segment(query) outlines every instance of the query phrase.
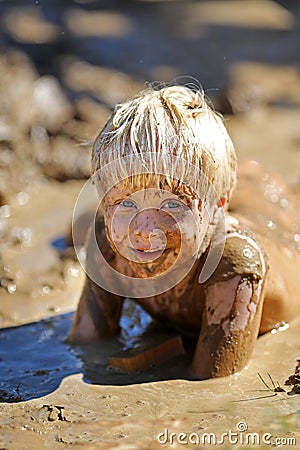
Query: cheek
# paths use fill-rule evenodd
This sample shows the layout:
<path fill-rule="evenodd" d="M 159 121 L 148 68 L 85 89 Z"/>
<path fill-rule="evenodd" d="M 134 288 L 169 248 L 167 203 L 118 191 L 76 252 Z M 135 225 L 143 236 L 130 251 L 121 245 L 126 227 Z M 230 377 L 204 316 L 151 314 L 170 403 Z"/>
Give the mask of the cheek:
<path fill-rule="evenodd" d="M 129 225 L 131 218 L 123 214 L 118 213 L 114 211 L 110 211 L 109 213 L 105 215 L 106 232 L 109 239 L 110 240 L 116 243 L 123 241 L 127 237 Z"/>
<path fill-rule="evenodd" d="M 116 214 L 113 218 L 110 225 L 110 233 L 113 239 L 117 242 L 119 242 L 123 240 L 128 236 L 129 228 L 131 218 L 127 216 L 119 214 Z"/>
<path fill-rule="evenodd" d="M 182 240 L 187 244 L 191 244 L 191 243 L 196 241 L 198 236 L 199 226 L 197 222 L 197 218 L 190 212 L 190 213 L 182 215 L 183 216 L 179 217 L 178 224 L 180 229 Z"/>
<path fill-rule="evenodd" d="M 167 244 L 169 248 L 173 248 L 177 250 L 177 253 L 180 250 L 181 257 L 189 257 L 194 253 L 197 246 L 197 230 L 195 224 L 195 220 L 191 216 L 191 214 L 186 215 L 184 214 L 177 217 L 176 220 L 176 226 L 166 232 Z"/>
<path fill-rule="evenodd" d="M 194 253 L 198 249 L 206 235 L 210 221 L 210 217 L 208 211 L 203 211 L 200 215 L 197 209 L 191 213 L 186 214 L 179 218 L 178 223 L 180 226 L 181 237 L 183 245 L 190 253 Z"/>
<path fill-rule="evenodd" d="M 189 241 L 193 239 L 195 239 L 197 232 L 195 224 L 195 221 L 189 218 L 180 222 L 180 228 L 182 236 L 182 238 Z"/>

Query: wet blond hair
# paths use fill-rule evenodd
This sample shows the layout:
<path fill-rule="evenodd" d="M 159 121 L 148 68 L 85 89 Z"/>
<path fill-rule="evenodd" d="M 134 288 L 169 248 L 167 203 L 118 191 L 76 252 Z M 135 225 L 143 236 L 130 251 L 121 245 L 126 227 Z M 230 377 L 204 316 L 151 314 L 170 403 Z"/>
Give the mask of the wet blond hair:
<path fill-rule="evenodd" d="M 221 116 L 208 105 L 203 90 L 195 90 L 182 86 L 170 86 L 156 90 L 151 87 L 143 91 L 135 98 L 122 104 L 117 105 L 114 112 L 96 139 L 93 147 L 92 160 L 93 173 L 100 169 L 99 181 L 102 186 L 113 185 L 124 179 L 131 180 L 138 173 L 144 172 L 138 179 L 141 184 L 158 174 L 164 174 L 166 183 L 173 189 L 180 187 L 185 191 L 189 190 L 193 191 L 200 197 L 209 196 L 209 201 L 216 202 L 223 197 L 229 198 L 236 182 L 236 156 L 232 142 L 224 126 Z M 106 172 L 101 170 L 105 165 L 112 163 L 111 170 Z"/>

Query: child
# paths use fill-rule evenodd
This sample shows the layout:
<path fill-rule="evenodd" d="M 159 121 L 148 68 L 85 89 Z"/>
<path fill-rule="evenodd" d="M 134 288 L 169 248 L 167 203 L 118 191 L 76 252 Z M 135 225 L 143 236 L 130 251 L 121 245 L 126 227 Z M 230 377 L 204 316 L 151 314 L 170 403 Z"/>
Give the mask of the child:
<path fill-rule="evenodd" d="M 202 379 L 229 375 L 241 369 L 248 363 L 257 335 L 279 327 L 300 313 L 299 289 L 297 279 L 300 263 L 299 247 L 296 237 L 299 230 L 283 188 L 265 179 L 257 164 L 251 163 L 244 168 L 245 180 L 241 187 L 241 196 L 233 200 L 234 217 L 228 214 L 228 204 L 236 184 L 236 157 L 233 146 L 220 117 L 206 103 L 203 92 L 180 86 L 173 86 L 155 90 L 150 88 L 131 101 L 118 106 L 94 143 L 92 163 L 96 182 L 100 194 L 103 218 L 98 214 L 95 225 L 95 232 L 100 251 L 111 269 L 106 268 L 95 248 L 91 231 L 87 248 L 88 263 L 86 280 L 69 339 L 76 344 L 109 337 L 118 333 L 123 299 L 127 296 L 135 297 L 139 304 L 155 318 L 161 322 L 199 335 L 190 370 L 195 378 Z M 274 194 L 281 200 L 280 213 L 273 222 L 269 217 L 275 199 Z M 257 199 L 254 195 L 259 196 L 261 203 L 258 215 L 262 222 L 248 212 Z M 294 227 L 289 236 L 286 232 L 291 223 Z M 119 275 L 110 277 L 110 270 Z M 208 258 L 214 263 L 207 266 Z"/>

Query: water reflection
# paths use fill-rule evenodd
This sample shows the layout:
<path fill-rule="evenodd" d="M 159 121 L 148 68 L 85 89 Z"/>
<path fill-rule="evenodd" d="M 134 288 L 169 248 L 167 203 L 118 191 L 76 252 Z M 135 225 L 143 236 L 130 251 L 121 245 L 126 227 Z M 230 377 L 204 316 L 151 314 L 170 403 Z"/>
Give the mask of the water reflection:
<path fill-rule="evenodd" d="M 0 387 L 0 401 L 13 402 L 32 399 L 48 394 L 58 388 L 62 380 L 69 375 L 77 373 L 83 373 L 84 381 L 88 383 L 114 385 L 121 385 L 170 379 L 184 378 L 188 379 L 187 367 L 191 354 L 181 356 L 135 374 L 128 374 L 108 365 L 108 358 L 124 349 L 146 343 L 159 334 L 165 333 L 170 336 L 170 330 L 163 330 L 153 324 L 149 315 L 143 311 L 141 307 L 128 300 L 124 304 L 124 311 L 121 322 L 121 332 L 119 337 L 105 341 L 79 346 L 72 346 L 67 343 L 66 338 L 72 322 L 72 313 L 65 314 L 18 327 L 7 328 L 0 331 L 0 370 L 1 374 Z"/>

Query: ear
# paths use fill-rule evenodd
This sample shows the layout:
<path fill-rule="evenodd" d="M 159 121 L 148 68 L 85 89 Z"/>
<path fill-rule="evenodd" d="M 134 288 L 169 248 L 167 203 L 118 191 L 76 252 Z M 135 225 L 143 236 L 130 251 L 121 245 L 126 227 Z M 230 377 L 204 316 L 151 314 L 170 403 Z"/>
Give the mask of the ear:
<path fill-rule="evenodd" d="M 217 203 L 218 208 L 219 207 L 223 207 L 225 206 L 227 202 L 227 198 L 225 197 L 221 197 Z"/>

